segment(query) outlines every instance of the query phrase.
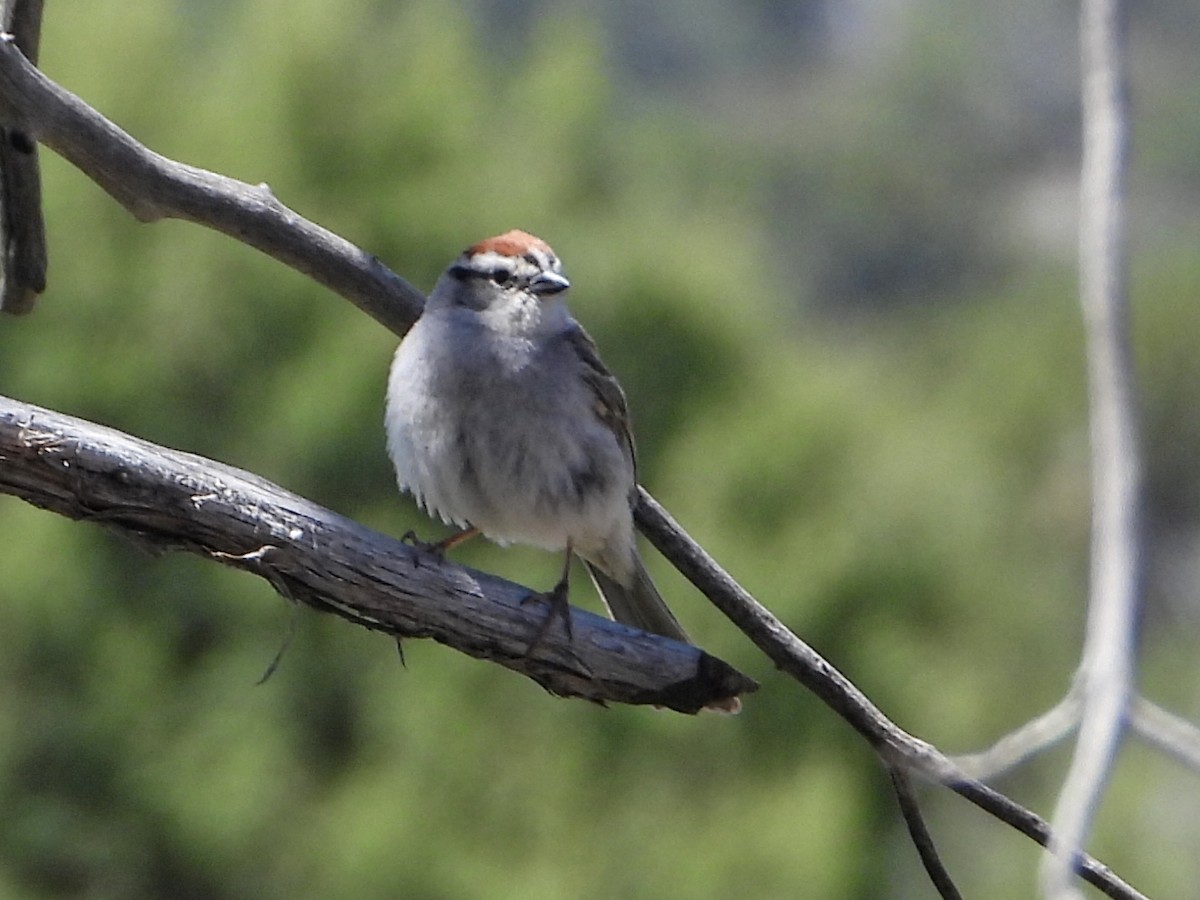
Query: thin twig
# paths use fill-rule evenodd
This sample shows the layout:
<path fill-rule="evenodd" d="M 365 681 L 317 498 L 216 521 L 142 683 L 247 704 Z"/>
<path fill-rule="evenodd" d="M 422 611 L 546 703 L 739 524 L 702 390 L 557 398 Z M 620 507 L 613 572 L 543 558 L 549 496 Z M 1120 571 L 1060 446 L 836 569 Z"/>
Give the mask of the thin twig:
<path fill-rule="evenodd" d="M 951 758 L 963 771 L 980 780 L 989 781 L 1021 765 L 1033 756 L 1057 744 L 1076 730 L 1079 723 L 1081 705 L 1078 687 L 1074 686 L 1056 706 L 995 742 L 989 749 L 978 753 L 957 755 Z M 1193 771 L 1200 772 L 1200 728 L 1138 695 L 1132 702 L 1129 712 L 1128 727 L 1131 733 Z"/>
<path fill-rule="evenodd" d="M 945 900 L 961 900 L 961 895 L 937 852 L 935 844 L 922 816 L 911 779 L 905 771 L 895 766 L 888 766 L 888 772 L 905 822 L 911 838 L 926 871 L 939 894 Z"/>
<path fill-rule="evenodd" d="M 805 685 L 841 716 L 888 760 L 894 760 L 919 769 L 928 779 L 950 784 L 964 775 L 941 752 L 906 733 L 892 722 L 864 693 L 814 649 L 803 641 L 729 575 L 643 487 L 635 513 L 638 523 L 656 548 L 779 667 Z"/>
<path fill-rule="evenodd" d="M 1130 718 L 1130 729 L 1149 744 L 1196 772 L 1200 772 L 1200 728 L 1188 721 L 1167 711 L 1139 696 L 1133 703 Z"/>
<path fill-rule="evenodd" d="M 1039 752 L 1057 744 L 1071 734 L 1078 727 L 1080 704 L 1079 690 L 1076 683 L 1067 694 L 1054 707 L 1001 738 L 985 751 L 955 756 L 954 760 L 962 769 L 978 779 L 988 781 L 1017 767 Z"/>
<path fill-rule="evenodd" d="M 950 785 L 951 789 L 976 805 L 1009 824 L 1044 847 L 1048 846 L 1051 836 L 1050 824 L 1033 812 L 1021 806 L 994 789 L 976 780 L 968 780 Z M 1114 900 L 1149 900 L 1144 895 L 1115 875 L 1110 868 L 1082 851 L 1077 858 L 1078 870 L 1083 879 Z"/>
<path fill-rule="evenodd" d="M 37 296 L 45 290 L 47 266 L 46 241 L 41 199 L 41 179 L 36 144 L 24 131 L 0 126 L 0 313 L 23 314 L 33 310 Z M 0 0 L 0 28 L 13 34 L 15 42 L 26 57 L 36 64 L 39 50 L 43 0 Z"/>
<path fill-rule="evenodd" d="M 1078 676 L 1082 703 L 1077 747 L 1053 816 L 1055 837 L 1042 867 L 1042 891 L 1053 900 L 1081 897 L 1072 879 L 1074 854 L 1083 846 L 1118 749 L 1133 689 L 1135 620 L 1140 602 L 1142 559 L 1141 507 L 1141 459 L 1138 445 L 1135 392 L 1128 315 L 1124 186 L 1129 134 L 1125 8 L 1121 0 L 1084 0 L 1081 9 L 1081 42 L 1083 85 L 1083 151 L 1080 237 L 1080 291 L 1086 335 L 1091 435 L 1093 504 L 1090 584 L 1085 642 Z"/>
<path fill-rule="evenodd" d="M 885 716 L 852 682 L 783 624 L 738 584 L 644 489 L 636 512 L 645 533 L 660 552 L 778 666 L 812 691 L 846 721 L 878 752 L 886 765 L 893 765 L 944 785 L 1045 847 L 1051 833 L 1047 821 L 962 771 L 936 747 L 909 734 Z M 1079 864 L 1083 878 L 1114 900 L 1146 900 L 1143 895 L 1098 861 L 1083 853 Z"/>
<path fill-rule="evenodd" d="M 281 203 L 266 184 L 254 185 L 168 159 L 150 150 L 74 95 L 47 78 L 24 57 L 11 35 L 0 37 L 0 112 L 9 126 L 15 126 L 77 166 L 140 221 L 149 222 L 175 217 L 219 231 L 259 250 L 310 277 L 358 306 L 398 335 L 404 334 L 423 309 L 424 295 L 373 257 L 344 239 L 302 217 Z"/>

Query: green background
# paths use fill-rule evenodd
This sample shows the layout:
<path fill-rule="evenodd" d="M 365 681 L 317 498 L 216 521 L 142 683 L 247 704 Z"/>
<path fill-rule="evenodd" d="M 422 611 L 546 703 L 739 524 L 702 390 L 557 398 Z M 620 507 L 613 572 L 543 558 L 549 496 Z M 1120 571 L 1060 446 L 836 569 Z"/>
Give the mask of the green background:
<path fill-rule="evenodd" d="M 952 753 L 976 750 L 1055 702 L 1067 688 L 1079 653 L 1086 591 L 1089 487 L 1085 385 L 1074 266 L 1078 124 L 1074 9 L 1030 2 L 891 5 L 696 1 L 655 5 L 277 0 L 226 2 L 75 0 L 46 10 L 43 70 L 163 155 L 272 188 L 286 204 L 366 249 L 424 290 L 467 243 L 516 226 L 552 242 L 575 285 L 572 304 L 631 398 L 645 484 L 735 576 L 905 727 Z M 105 531 L 0 499 L 0 898 L 387 898 L 932 897 L 874 755 L 833 713 L 780 673 L 654 553 L 647 553 L 658 583 L 697 640 L 764 683 L 737 719 L 557 701 L 521 677 L 430 644 L 408 643 L 404 669 L 388 639 L 305 610 L 276 675 L 256 687 L 294 618 L 265 582 L 186 556 L 151 557 Z M 0 320 L 0 392 L 249 469 L 385 532 L 442 534 L 396 493 L 382 434 L 383 383 L 396 339 L 345 301 L 235 241 L 178 221 L 141 226 L 70 165 L 43 151 L 51 284 L 33 316 Z M 1132 177 L 1133 300 L 1149 469 L 1150 572 L 1140 677 L 1145 693 L 1182 715 L 1200 715 L 1196 654 L 1200 560 L 1200 305 L 1200 122 L 1197 14 L 1183 1 L 1139 6 L 1134 36 L 1137 155 Z M 1186 897 L 1200 884 L 1200 788 L 1194 776 L 1134 741 L 1124 749 L 1090 849 L 1151 896 Z M 1034 845 L 944 790 L 922 792 L 936 840 L 966 897 L 1030 897 L 1038 859 Z M 456 557 L 534 587 L 551 584 L 558 561 L 549 553 L 476 543 Z M 1063 746 L 999 781 L 1001 789 L 1048 815 L 1069 756 Z"/>

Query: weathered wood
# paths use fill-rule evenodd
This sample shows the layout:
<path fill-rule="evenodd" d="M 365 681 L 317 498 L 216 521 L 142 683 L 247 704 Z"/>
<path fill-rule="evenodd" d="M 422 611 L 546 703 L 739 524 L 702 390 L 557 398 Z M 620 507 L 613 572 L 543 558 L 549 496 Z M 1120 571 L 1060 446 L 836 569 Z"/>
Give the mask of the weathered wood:
<path fill-rule="evenodd" d="M 287 598 L 400 638 L 431 638 L 474 657 L 491 660 L 530 677 L 552 693 L 600 701 L 656 705 L 690 713 L 715 700 L 754 690 L 755 683 L 701 649 L 631 629 L 579 609 L 572 609 L 573 642 L 555 625 L 528 657 L 525 651 L 549 610 L 541 603 L 522 603 L 530 589 L 449 562 L 374 531 L 247 472 L 131 437 L 121 432 L 6 398 L 0 398 L 0 491 L 71 518 L 95 522 L 156 548 L 188 551 L 261 576 Z"/>

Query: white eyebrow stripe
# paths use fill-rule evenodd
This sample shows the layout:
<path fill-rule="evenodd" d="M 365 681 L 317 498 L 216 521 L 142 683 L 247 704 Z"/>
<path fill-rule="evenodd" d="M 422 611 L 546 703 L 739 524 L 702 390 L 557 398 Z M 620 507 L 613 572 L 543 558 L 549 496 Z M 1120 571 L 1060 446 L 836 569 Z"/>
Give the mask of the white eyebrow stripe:
<path fill-rule="evenodd" d="M 488 250 L 471 254 L 460 263 L 461 267 L 482 277 L 488 276 L 500 270 L 508 270 L 518 277 L 528 279 L 541 272 L 546 271 L 561 274 L 561 264 L 553 254 L 547 254 L 538 248 L 532 248 L 520 257 L 509 256 L 494 250 Z"/>

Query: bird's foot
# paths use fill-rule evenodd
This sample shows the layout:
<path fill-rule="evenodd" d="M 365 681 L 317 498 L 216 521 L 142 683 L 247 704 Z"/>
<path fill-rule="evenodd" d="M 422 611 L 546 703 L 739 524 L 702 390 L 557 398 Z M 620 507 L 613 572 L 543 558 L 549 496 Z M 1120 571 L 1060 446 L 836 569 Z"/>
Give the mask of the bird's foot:
<path fill-rule="evenodd" d="M 422 552 L 433 554 L 440 558 L 445 556 L 445 549 L 442 545 L 442 542 L 433 542 L 422 539 L 418 536 L 414 530 L 408 530 L 401 536 L 400 541 Z"/>
<path fill-rule="evenodd" d="M 549 632 L 556 617 L 562 620 L 569 645 L 574 639 L 568 596 L 568 582 L 563 578 L 549 592 L 530 592 L 521 601 L 522 605 L 534 602 L 543 602 L 549 605 L 546 615 L 526 649 L 524 654 L 527 658 L 535 651 Z"/>

